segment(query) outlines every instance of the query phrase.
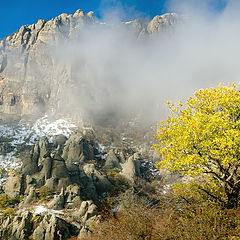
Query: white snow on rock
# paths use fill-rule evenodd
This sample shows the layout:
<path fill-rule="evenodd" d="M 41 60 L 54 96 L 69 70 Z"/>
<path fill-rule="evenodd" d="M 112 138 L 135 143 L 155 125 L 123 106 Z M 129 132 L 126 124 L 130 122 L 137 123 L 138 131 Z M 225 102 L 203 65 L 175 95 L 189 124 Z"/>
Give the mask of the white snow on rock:
<path fill-rule="evenodd" d="M 29 211 L 33 213 L 35 215 L 60 215 L 64 214 L 63 210 L 59 210 L 49 209 L 44 205 L 38 205 L 34 206 L 31 206 L 19 209 L 17 212 L 17 214 L 20 214 L 24 212 Z"/>
<path fill-rule="evenodd" d="M 20 159 L 12 155 L 14 154 L 11 153 L 9 153 L 5 155 L 0 155 L 0 169 L 3 168 L 7 170 L 15 169 L 19 167 L 21 164 L 21 163 Z"/>
<path fill-rule="evenodd" d="M 37 215 L 41 214 L 42 215 L 48 214 L 46 215 L 53 215 L 64 214 L 62 210 L 57 210 L 49 209 L 42 205 L 37 205 L 39 206 L 34 206 L 33 210 L 33 214 Z"/>
<path fill-rule="evenodd" d="M 36 139 L 40 137 L 47 136 L 50 142 L 54 140 L 54 136 L 61 134 L 65 135 L 65 136 L 69 137 L 70 135 L 77 127 L 75 124 L 71 123 L 71 121 L 63 119 L 54 120 L 54 121 L 49 120 L 47 115 L 32 123 L 20 121 L 17 125 L 12 126 L 10 125 L 0 125 L 0 139 L 10 145 L 14 149 L 5 155 L 0 155 L 0 168 L 4 168 L 7 170 L 14 169 L 20 166 L 21 161 L 13 155 L 16 153 L 16 146 L 23 144 L 29 145 L 33 145 Z"/>
<path fill-rule="evenodd" d="M 68 120 L 60 119 L 53 121 L 52 122 L 48 120 L 48 116 L 47 115 L 42 118 L 36 121 L 33 125 L 31 129 L 31 130 L 37 138 L 38 137 L 47 136 L 51 138 L 51 137 L 62 134 L 68 137 L 70 136 L 70 135 L 77 126 L 69 121 Z"/>
<path fill-rule="evenodd" d="M 0 137 L 8 138 L 8 141 L 12 144 L 10 145 L 14 146 L 25 143 L 26 144 L 32 145 L 33 144 L 35 139 L 40 137 L 47 136 L 51 138 L 57 135 L 62 134 L 68 137 L 69 137 L 73 130 L 77 128 L 77 126 L 69 121 L 68 120 L 60 119 L 53 121 L 48 120 L 48 116 L 46 115 L 32 124 L 21 122 L 17 125 L 13 126 L 5 125 L 0 125 Z"/>

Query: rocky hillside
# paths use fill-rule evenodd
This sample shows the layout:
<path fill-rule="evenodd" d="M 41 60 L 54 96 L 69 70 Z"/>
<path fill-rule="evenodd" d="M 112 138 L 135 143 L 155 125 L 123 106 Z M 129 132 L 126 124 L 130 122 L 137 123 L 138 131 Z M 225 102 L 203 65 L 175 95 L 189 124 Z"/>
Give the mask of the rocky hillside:
<path fill-rule="evenodd" d="M 150 38 L 167 31 L 177 23 L 177 16 L 173 14 L 166 14 L 154 17 L 151 21 L 139 19 L 132 21 L 112 24 L 101 22 L 95 18 L 93 12 L 85 13 L 81 10 L 77 10 L 73 15 L 63 14 L 48 21 L 40 19 L 34 24 L 21 27 L 18 31 L 0 41 L 0 208 L 0 239 L 28 239 L 45 240 L 68 239 L 72 237 L 83 238 L 91 233 L 91 228 L 108 214 L 116 211 L 119 207 L 115 200 L 120 194 L 130 190 L 142 196 L 148 196 L 147 192 L 156 191 L 151 182 L 158 180 L 159 175 L 153 164 L 154 157 L 149 150 L 154 130 L 142 125 L 137 115 L 133 115 L 126 121 L 122 121 L 108 109 L 102 117 L 100 113 L 104 110 L 98 105 L 109 106 L 119 113 L 126 107 L 123 103 L 122 109 L 114 103 L 110 95 L 123 95 L 120 85 L 115 88 L 107 81 L 96 84 L 93 79 L 96 73 L 88 66 L 88 56 L 95 51 L 94 44 L 90 46 L 94 49 L 85 49 L 85 44 L 79 48 L 82 38 L 95 37 L 99 30 L 114 29 L 115 33 L 122 31 L 133 38 L 134 42 Z M 101 125 L 91 123 L 92 119 L 101 120 Z M 114 75 L 114 69 L 111 70 L 107 63 L 111 79 Z M 69 55 L 69 51 L 75 51 L 75 45 L 77 54 Z M 82 50 L 88 53 L 81 55 Z M 117 123 L 113 128 L 112 122 Z M 71 56 L 76 59 L 72 61 Z"/>
<path fill-rule="evenodd" d="M 138 193 L 146 194 L 142 190 L 146 185 L 151 192 L 150 182 L 158 177 L 157 170 L 153 167 L 152 158 L 147 152 L 133 148 L 127 143 L 123 146 L 118 145 L 112 141 L 104 147 L 97 136 L 97 132 L 92 129 L 75 130 L 75 133 L 70 134 L 66 127 L 66 123 L 60 122 L 63 129 L 65 125 L 65 134 L 54 134 L 50 137 L 43 136 L 38 138 L 35 134 L 35 142 L 30 144 L 27 148 L 26 142 L 21 143 L 22 149 L 17 152 L 18 157 L 22 160 L 18 168 L 12 169 L 6 172 L 6 176 L 0 184 L 0 239 L 28 239 L 45 240 L 68 239 L 76 235 L 80 239 L 91 233 L 91 226 L 97 223 L 102 218 L 106 211 L 113 211 L 113 207 L 119 207 L 108 203 L 111 197 L 115 197 L 131 188 Z M 49 130 L 47 133 L 51 135 Z"/>
<path fill-rule="evenodd" d="M 81 10 L 77 10 L 74 14 L 62 14 L 48 21 L 40 19 L 35 24 L 23 26 L 17 31 L 0 41 L 0 106 L 1 120 L 7 117 L 38 116 L 44 113 L 67 113 L 71 110 L 71 115 L 81 116 L 88 115 L 93 108 L 86 107 L 83 102 L 88 102 L 88 106 L 96 103 L 104 92 L 95 97 L 90 94 L 93 90 L 86 75 L 81 74 L 77 74 L 80 68 L 84 67 L 85 59 L 81 59 L 77 65 L 67 61 L 60 61 L 55 51 L 62 44 L 60 48 L 64 48 L 63 41 L 77 41 L 84 35 L 84 31 L 94 26 L 98 28 L 104 28 L 107 24 L 96 19 L 93 12 L 85 13 Z M 174 14 L 166 14 L 154 17 L 151 21 L 143 20 L 137 20 L 118 24 L 133 32 L 136 39 L 147 37 L 155 33 L 164 31 L 176 23 L 178 17 Z M 91 99 L 96 98 L 94 101 Z"/>

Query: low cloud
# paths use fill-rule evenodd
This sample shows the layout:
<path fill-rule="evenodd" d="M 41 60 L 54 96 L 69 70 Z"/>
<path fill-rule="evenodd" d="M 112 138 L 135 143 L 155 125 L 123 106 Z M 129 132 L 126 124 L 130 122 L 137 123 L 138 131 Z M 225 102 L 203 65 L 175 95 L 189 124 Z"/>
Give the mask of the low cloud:
<path fill-rule="evenodd" d="M 72 80 L 78 86 L 75 93 L 69 93 L 74 102 L 88 113 L 97 116 L 103 116 L 108 112 L 124 115 L 139 113 L 144 120 L 156 121 L 166 116 L 164 102 L 168 100 L 173 101 L 184 100 L 197 89 L 215 86 L 222 82 L 239 82 L 240 76 L 240 17 L 239 13 L 240 5 L 235 1 L 229 1 L 223 10 L 212 11 L 212 1 L 203 1 L 196 5 L 197 1 L 171 1 L 168 6 L 170 11 L 177 12 L 179 20 L 175 26 L 153 35 L 139 37 L 136 30 L 128 24 L 125 24 L 108 19 L 104 20 L 99 20 L 99 24 L 88 25 L 79 32 L 76 39 L 62 42 L 56 49 L 56 56 L 59 62 L 70 64 L 73 70 Z"/>

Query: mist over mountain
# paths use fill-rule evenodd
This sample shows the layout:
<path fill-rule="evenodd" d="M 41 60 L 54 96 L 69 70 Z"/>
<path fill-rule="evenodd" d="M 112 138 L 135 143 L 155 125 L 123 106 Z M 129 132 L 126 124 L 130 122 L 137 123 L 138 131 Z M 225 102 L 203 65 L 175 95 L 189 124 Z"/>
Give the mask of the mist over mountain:
<path fill-rule="evenodd" d="M 57 113 L 70 114 L 76 117 L 84 117 L 88 119 L 103 114 L 119 111 L 125 114 L 137 107 L 142 108 L 149 95 L 144 93 L 145 89 L 142 85 L 142 64 L 147 64 L 148 60 L 143 61 L 145 57 L 140 53 L 148 41 L 150 35 L 168 28 L 176 23 L 177 17 L 174 13 L 155 17 L 152 21 L 136 20 L 125 23 L 108 23 L 100 22 L 94 17 L 93 12 L 85 13 L 81 10 L 77 10 L 73 15 L 63 14 L 49 21 L 40 19 L 37 23 L 27 26 L 23 26 L 17 31 L 0 42 L 1 102 L 0 109 L 1 113 L 20 116 L 27 115 L 37 115 L 45 113 Z"/>
<path fill-rule="evenodd" d="M 199 90 L 203 88 L 215 87 L 220 83 L 239 82 L 240 70 L 239 60 L 240 52 L 240 2 L 229 0 L 224 10 L 215 12 L 208 9 L 215 2 L 211 0 L 173 0 L 169 7 L 169 13 L 158 15 L 151 19 L 134 19 L 123 23 L 117 12 L 106 9 L 105 18 L 99 19 L 92 12 L 76 11 L 72 14 L 62 14 L 50 20 L 39 19 L 35 24 L 23 26 L 14 33 L 0 40 L 0 239 L 40 240 L 73 239 L 136 239 L 145 238 L 157 239 L 219 239 L 239 236 L 239 212 L 222 208 L 232 199 L 236 200 L 233 206 L 238 206 L 239 195 L 238 130 L 239 91 L 234 87 L 223 91 L 219 88 Z M 164 127 L 158 129 L 156 138 L 156 123 L 168 115 L 164 102 L 168 100 L 174 102 L 188 98 L 196 90 L 203 93 L 194 106 L 191 115 L 189 111 L 180 111 L 179 117 L 163 121 Z M 196 173 L 189 178 L 185 176 L 185 172 Z M 167 169 L 159 169 L 160 163 L 164 163 Z M 227 111 L 221 114 L 226 104 Z M 200 115 L 198 111 L 197 103 L 201 109 Z M 198 114 L 195 120 L 194 110 Z"/>
<path fill-rule="evenodd" d="M 117 119 L 139 116 L 143 121 L 156 121 L 165 115 L 164 104 L 166 100 L 175 100 L 183 99 L 197 89 L 203 87 L 215 86 L 221 82 L 235 81 L 239 78 L 240 70 L 237 59 L 239 55 L 240 48 L 237 47 L 240 38 L 239 29 L 240 22 L 237 16 L 231 14 L 236 7 L 228 7 L 221 15 L 211 16 L 191 9 L 180 14 L 168 13 L 163 15 L 155 16 L 152 20 L 138 19 L 127 22 L 121 22 L 116 18 L 105 22 L 96 18 L 93 12 L 85 13 L 81 10 L 77 10 L 74 14 L 62 14 L 48 21 L 40 19 L 35 24 L 23 26 L 17 31 L 0 41 L 0 110 L 2 118 L 7 117 L 40 116 L 46 113 L 51 115 L 64 115 L 100 124 L 111 118 L 115 121 Z"/>

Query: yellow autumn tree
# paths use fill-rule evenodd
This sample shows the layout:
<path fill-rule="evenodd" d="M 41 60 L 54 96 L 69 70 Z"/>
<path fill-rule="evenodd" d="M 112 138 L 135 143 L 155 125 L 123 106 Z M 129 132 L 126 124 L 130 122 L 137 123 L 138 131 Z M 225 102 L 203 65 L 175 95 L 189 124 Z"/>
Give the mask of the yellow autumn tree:
<path fill-rule="evenodd" d="M 184 107 L 182 103 L 176 105 L 169 103 L 170 115 L 167 120 L 160 123 L 155 138 L 159 141 L 152 147 L 159 152 L 161 159 L 157 164 L 158 167 L 180 172 L 189 175 L 203 175 L 214 183 L 212 186 L 217 186 L 224 191 L 222 195 L 214 195 L 214 191 L 200 187 L 205 193 L 228 208 L 238 208 L 240 188 L 240 92 L 238 86 L 233 83 L 228 85 L 220 85 L 215 88 L 205 89 L 201 89 L 194 94 L 194 96 L 189 98 Z"/>

